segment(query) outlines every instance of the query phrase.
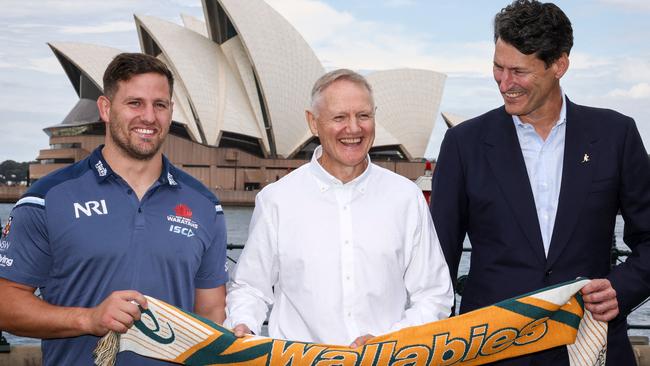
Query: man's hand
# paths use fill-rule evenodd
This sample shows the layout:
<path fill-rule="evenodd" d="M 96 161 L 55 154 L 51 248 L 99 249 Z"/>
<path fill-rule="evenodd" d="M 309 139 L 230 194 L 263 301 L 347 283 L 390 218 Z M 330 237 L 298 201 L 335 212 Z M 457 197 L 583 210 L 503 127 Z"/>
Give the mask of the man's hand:
<path fill-rule="evenodd" d="M 86 324 L 87 333 L 98 336 L 102 336 L 110 331 L 114 331 L 120 333 L 125 333 L 132 326 L 135 321 L 139 320 L 141 314 L 138 305 L 145 309 L 147 308 L 147 302 L 145 297 L 137 291 L 127 290 L 123 291 L 117 291 L 108 296 L 102 303 L 95 307 L 88 310 Z"/>
<path fill-rule="evenodd" d="M 374 338 L 374 336 L 370 334 L 366 334 L 356 338 L 350 345 L 350 348 L 355 348 L 363 346 L 367 341 L 373 338 Z"/>
<path fill-rule="evenodd" d="M 608 322 L 616 317 L 619 313 L 618 302 L 617 303 L 616 292 L 608 279 L 596 279 L 591 281 L 581 289 L 586 309 L 590 311 L 596 320 Z"/>
<path fill-rule="evenodd" d="M 239 324 L 235 326 L 233 330 L 235 336 L 239 338 L 243 337 L 248 334 L 252 334 L 252 332 L 249 328 L 249 327 L 244 324 Z"/>

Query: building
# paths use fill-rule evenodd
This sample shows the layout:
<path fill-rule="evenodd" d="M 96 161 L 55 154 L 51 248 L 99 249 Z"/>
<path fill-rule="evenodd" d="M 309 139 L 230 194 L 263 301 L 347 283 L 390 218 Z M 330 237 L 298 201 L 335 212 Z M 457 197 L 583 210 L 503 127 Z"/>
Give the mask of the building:
<path fill-rule="evenodd" d="M 228 203 L 250 203 L 255 191 L 304 163 L 319 142 L 309 131 L 304 115 L 312 85 L 325 71 L 313 51 L 299 34 L 285 19 L 262 0 L 203 0 L 205 21 L 182 15 L 183 26 L 149 16 L 134 16 L 142 52 L 159 58 L 169 66 L 175 76 L 173 124 L 163 150 L 170 160 L 216 191 L 223 201 Z M 437 115 L 446 76 L 430 70 L 397 69 L 370 73 L 366 76 L 373 87 L 378 108 L 376 116 L 376 137 L 371 153 L 372 160 L 413 180 L 424 173 L 422 161 Z M 40 151 L 36 164 L 30 165 L 30 180 L 35 180 L 56 169 L 82 159 L 104 140 L 105 127 L 99 116 L 95 101 L 102 92 L 102 75 L 107 63 L 122 50 L 97 45 L 56 42 L 49 45 L 65 71 L 79 97 L 78 102 L 60 124 L 44 128 L 50 139 L 50 148 Z"/>

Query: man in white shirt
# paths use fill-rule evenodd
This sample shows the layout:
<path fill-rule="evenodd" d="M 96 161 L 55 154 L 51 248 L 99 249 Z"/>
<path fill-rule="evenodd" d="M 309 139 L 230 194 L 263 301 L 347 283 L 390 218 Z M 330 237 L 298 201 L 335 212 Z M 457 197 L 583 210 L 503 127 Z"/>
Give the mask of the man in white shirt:
<path fill-rule="evenodd" d="M 327 73 L 316 82 L 312 91 L 311 109 L 305 113 L 312 133 L 320 138 L 321 145 L 315 151 L 311 161 L 261 191 L 257 196 L 248 239 L 228 289 L 226 326 L 233 327 L 237 336 L 258 332 L 272 304 L 268 328 L 270 337 L 312 342 L 361 346 L 372 336 L 448 317 L 453 301 L 453 292 L 449 274 L 427 206 L 421 191 L 409 180 L 371 163 L 368 154 L 374 140 L 375 128 L 374 120 L 375 108 L 371 87 L 362 75 L 342 69 Z"/>

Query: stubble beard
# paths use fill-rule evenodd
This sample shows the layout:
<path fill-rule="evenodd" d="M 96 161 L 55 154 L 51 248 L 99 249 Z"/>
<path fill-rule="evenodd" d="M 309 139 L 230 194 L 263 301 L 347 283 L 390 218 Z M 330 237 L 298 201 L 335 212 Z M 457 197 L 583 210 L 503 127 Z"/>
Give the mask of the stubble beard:
<path fill-rule="evenodd" d="M 114 142 L 115 146 L 131 158 L 141 161 L 150 161 L 158 152 L 162 145 L 163 139 L 154 144 L 151 148 L 147 149 L 131 143 L 128 137 L 128 133 L 125 134 L 116 123 L 108 123 L 110 139 Z"/>

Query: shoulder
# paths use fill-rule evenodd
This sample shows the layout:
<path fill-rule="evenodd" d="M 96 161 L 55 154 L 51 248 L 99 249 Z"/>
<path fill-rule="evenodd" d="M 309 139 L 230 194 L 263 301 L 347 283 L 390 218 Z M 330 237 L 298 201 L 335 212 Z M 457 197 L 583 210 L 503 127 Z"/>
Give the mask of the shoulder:
<path fill-rule="evenodd" d="M 632 118 L 612 109 L 603 108 L 581 105 L 569 102 L 567 106 L 567 114 L 571 115 L 573 113 L 580 118 L 589 120 L 590 123 L 619 125 L 627 123 L 629 124 L 634 122 Z"/>
<path fill-rule="evenodd" d="M 309 161 L 289 173 L 277 181 L 267 185 L 258 193 L 258 197 L 268 199 L 288 194 L 295 193 L 302 188 L 304 188 L 305 180 L 309 175 L 310 163 Z"/>
<path fill-rule="evenodd" d="M 504 119 L 510 119 L 511 117 L 505 112 L 505 108 L 501 106 L 478 116 L 469 119 L 447 130 L 447 135 L 452 135 L 458 138 L 468 139 L 475 138 L 480 138 L 488 128 L 498 123 L 503 123 Z"/>
<path fill-rule="evenodd" d="M 44 205 L 44 200 L 49 192 L 58 187 L 68 182 L 79 179 L 86 174 L 92 174 L 92 171 L 89 166 L 88 157 L 76 163 L 53 172 L 38 180 L 33 184 L 17 203 L 16 207 L 23 205 L 38 205 L 37 202 L 41 202 L 40 205 Z"/>
<path fill-rule="evenodd" d="M 371 182 L 368 182 L 372 185 L 377 185 L 382 190 L 386 189 L 390 192 L 398 193 L 409 195 L 414 194 L 421 195 L 422 193 L 415 183 L 409 179 L 392 171 L 382 167 L 372 162 L 371 167 L 371 177 L 370 175 Z"/>
<path fill-rule="evenodd" d="M 220 201 L 216 195 L 211 191 L 202 183 L 198 180 L 189 174 L 179 168 L 175 167 L 174 165 L 170 164 L 169 170 L 175 180 L 181 185 L 182 189 L 188 189 L 196 193 L 198 196 L 214 205 L 220 205 Z"/>

